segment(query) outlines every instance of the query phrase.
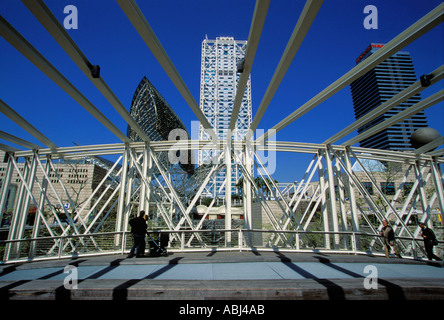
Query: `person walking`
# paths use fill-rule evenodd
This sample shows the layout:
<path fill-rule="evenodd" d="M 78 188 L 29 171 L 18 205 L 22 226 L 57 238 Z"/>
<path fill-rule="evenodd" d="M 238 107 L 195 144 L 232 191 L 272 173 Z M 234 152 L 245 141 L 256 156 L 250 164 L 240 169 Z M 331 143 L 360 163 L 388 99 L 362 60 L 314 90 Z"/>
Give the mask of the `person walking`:
<path fill-rule="evenodd" d="M 396 245 L 396 243 L 393 228 L 388 224 L 389 223 L 385 220 L 382 221 L 383 227 L 380 233 L 384 238 L 385 251 L 385 255 L 388 259 L 391 250 L 390 247 L 393 247 L 395 253 L 398 258 L 402 258 L 400 254 Z"/>
<path fill-rule="evenodd" d="M 434 259 L 438 261 L 442 261 L 442 259 L 441 259 L 433 253 L 433 246 L 438 244 L 436 236 L 432 229 L 428 227 L 425 223 L 420 222 L 419 225 L 421 229 L 421 236 L 422 236 L 424 240 L 424 244 L 428 259 L 433 260 Z"/>
<path fill-rule="evenodd" d="M 136 257 L 144 257 L 145 247 L 146 249 L 145 237 L 147 230 L 147 222 L 146 224 L 147 216 L 145 215 L 145 211 L 141 210 L 139 216 L 130 220 L 129 223 L 131 227 L 131 233 L 133 234 L 133 238 L 134 242 L 132 247 L 128 256 L 130 258 L 136 254 Z"/>

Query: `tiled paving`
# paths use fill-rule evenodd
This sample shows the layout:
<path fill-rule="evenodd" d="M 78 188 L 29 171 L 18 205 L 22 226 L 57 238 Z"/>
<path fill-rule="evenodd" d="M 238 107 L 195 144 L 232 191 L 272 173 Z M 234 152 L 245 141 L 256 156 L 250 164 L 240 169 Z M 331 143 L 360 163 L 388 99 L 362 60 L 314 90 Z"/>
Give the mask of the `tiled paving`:
<path fill-rule="evenodd" d="M 180 284 L 180 290 L 188 290 L 187 285 L 193 286 L 204 283 L 209 287 L 201 292 L 203 296 L 219 288 L 239 292 L 240 284 L 244 287 L 255 285 L 257 292 L 275 292 L 295 280 L 289 290 L 296 290 L 292 287 L 303 287 L 311 283 L 313 287 L 324 287 L 328 292 L 329 287 L 342 288 L 341 283 L 349 283 L 345 287 L 354 284 L 360 291 L 365 278 L 370 274 L 365 267 L 372 266 L 372 276 L 381 279 L 380 284 L 391 284 L 390 280 L 407 281 L 409 287 L 419 288 L 424 283 L 444 292 L 444 268 L 442 262 L 417 261 L 405 259 L 390 259 L 366 256 L 282 253 L 220 252 L 216 253 L 176 253 L 167 257 L 132 259 L 122 256 L 105 256 L 18 264 L 0 266 L 0 290 L 3 298 L 18 297 L 25 292 L 27 297 L 33 297 L 32 290 L 33 285 L 51 296 L 50 291 L 62 288 L 67 277 L 75 275 L 80 287 L 88 288 L 90 296 L 108 290 L 114 292 L 125 284 L 125 290 L 139 290 L 145 294 L 155 285 L 168 283 L 165 292 Z M 69 264 L 76 267 L 74 271 L 64 271 Z M 244 288 L 249 294 L 253 294 L 254 290 Z M 262 283 L 265 290 L 260 289 Z M 94 285 L 98 291 L 94 293 Z"/>

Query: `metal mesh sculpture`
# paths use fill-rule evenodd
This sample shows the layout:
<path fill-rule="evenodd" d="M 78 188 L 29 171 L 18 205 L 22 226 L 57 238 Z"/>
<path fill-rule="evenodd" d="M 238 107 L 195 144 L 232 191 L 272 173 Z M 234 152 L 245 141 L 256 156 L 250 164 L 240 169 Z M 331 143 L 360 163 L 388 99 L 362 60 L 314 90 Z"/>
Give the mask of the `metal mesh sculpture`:
<path fill-rule="evenodd" d="M 170 132 L 175 129 L 182 129 L 187 135 L 187 139 L 191 138 L 185 126 L 178 116 L 169 105 L 149 80 L 144 76 L 136 90 L 131 105 L 130 114 L 152 141 L 160 141 L 169 140 Z M 187 159 L 187 163 L 180 162 L 180 167 L 186 172 L 190 174 L 194 173 L 194 164 L 192 160 L 192 152 L 188 150 Z M 127 136 L 133 141 L 143 141 L 132 128 L 128 125 Z M 166 151 L 160 157 L 162 162 L 168 169 L 171 165 L 168 161 L 168 155 Z"/>
<path fill-rule="evenodd" d="M 162 141 L 169 140 L 171 131 L 175 129 L 180 129 L 187 134 L 186 140 L 190 140 L 190 136 L 185 126 L 178 116 L 153 85 L 146 77 L 143 77 L 136 90 L 131 105 L 130 114 L 152 141 Z M 185 198 L 189 198 L 193 196 L 199 186 L 211 170 L 212 166 L 203 164 L 195 170 L 193 158 L 193 151 L 189 150 L 188 151 L 180 150 L 179 152 L 187 152 L 186 157 L 187 161 L 179 162 L 179 166 L 173 165 L 169 160 L 167 151 L 159 152 L 157 157 L 164 170 L 174 174 L 174 186 L 179 195 Z M 128 126 L 127 136 L 133 141 L 143 141 L 132 128 Z M 223 168 L 223 164 L 219 164 L 214 174 L 216 174 Z M 176 135 L 171 135 L 174 140 Z"/>

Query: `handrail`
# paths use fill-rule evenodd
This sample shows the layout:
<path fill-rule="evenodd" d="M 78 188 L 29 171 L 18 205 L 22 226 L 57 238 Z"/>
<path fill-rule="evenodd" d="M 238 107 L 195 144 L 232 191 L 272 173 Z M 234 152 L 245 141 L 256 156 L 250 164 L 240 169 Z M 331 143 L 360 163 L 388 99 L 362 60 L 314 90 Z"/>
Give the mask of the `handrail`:
<path fill-rule="evenodd" d="M 345 235 L 354 235 L 376 237 L 382 238 L 382 235 L 361 232 L 349 231 L 332 231 L 300 230 L 276 230 L 254 229 L 203 229 L 197 230 L 187 229 L 177 230 L 153 229 L 146 232 L 149 233 L 174 233 L 178 234 L 183 233 L 191 233 L 222 232 L 244 232 L 271 233 L 316 234 Z M 0 240 L 0 244 L 7 243 L 28 242 L 32 241 L 53 240 L 75 238 L 118 235 L 131 234 L 131 231 L 120 231 L 118 232 L 106 232 L 90 234 L 82 234 L 47 237 L 30 238 L 7 240 Z M 414 240 L 423 241 L 424 239 L 420 238 L 416 238 L 399 236 L 395 236 L 395 239 L 408 240 Z M 438 243 L 444 243 L 444 240 L 438 240 Z"/>

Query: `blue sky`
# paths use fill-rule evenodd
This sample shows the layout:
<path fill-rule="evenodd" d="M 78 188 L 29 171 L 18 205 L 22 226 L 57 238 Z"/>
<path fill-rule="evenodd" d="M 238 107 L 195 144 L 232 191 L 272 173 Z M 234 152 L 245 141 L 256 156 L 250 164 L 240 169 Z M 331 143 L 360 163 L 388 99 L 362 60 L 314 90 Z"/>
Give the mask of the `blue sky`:
<path fill-rule="evenodd" d="M 371 42 L 387 43 L 442 2 L 438 0 L 391 0 L 331 0 L 324 3 L 258 128 L 266 131 L 355 66 L 355 60 Z M 66 16 L 63 12 L 65 5 L 75 5 L 78 10 L 78 29 L 68 30 L 69 34 L 92 63 L 100 65 L 102 77 L 128 110 L 135 90 L 143 76 L 147 76 L 181 118 L 190 131 L 192 121 L 198 120 L 114 0 L 47 0 L 46 3 L 62 24 Z M 121 142 L 117 138 L 8 43 L 0 37 L 0 98 L 59 146 L 102 144 Z M 149 1 L 137 0 L 139 6 L 194 97 L 199 103 L 201 44 L 206 35 L 211 39 L 221 36 L 231 36 L 239 40 L 247 40 L 255 4 L 254 0 L 237 0 L 209 1 L 199 0 L 181 1 L 177 0 Z M 17 0 L 1 0 L 0 13 L 14 27 L 55 66 L 97 107 L 125 133 L 127 127 L 123 119 L 70 59 L 22 3 Z M 261 101 L 305 3 L 301 0 L 272 0 L 252 70 L 253 117 Z M 276 140 L 321 143 L 354 121 L 353 108 L 349 86 L 278 133 Z M 404 49 L 411 54 L 418 77 L 439 67 L 444 61 L 444 27 L 442 24 Z M 301 178 L 312 156 L 278 153 L 275 177 L 279 182 L 290 182 Z M 37 144 L 43 145 L 4 115 L 0 113 L 0 129 Z M 444 135 L 444 109 L 442 103 L 426 110 L 429 125 Z M 378 8 L 378 30 L 368 30 L 363 27 L 364 7 L 370 4 Z M 442 83 L 423 91 L 422 98 L 427 97 L 443 87 Z"/>

